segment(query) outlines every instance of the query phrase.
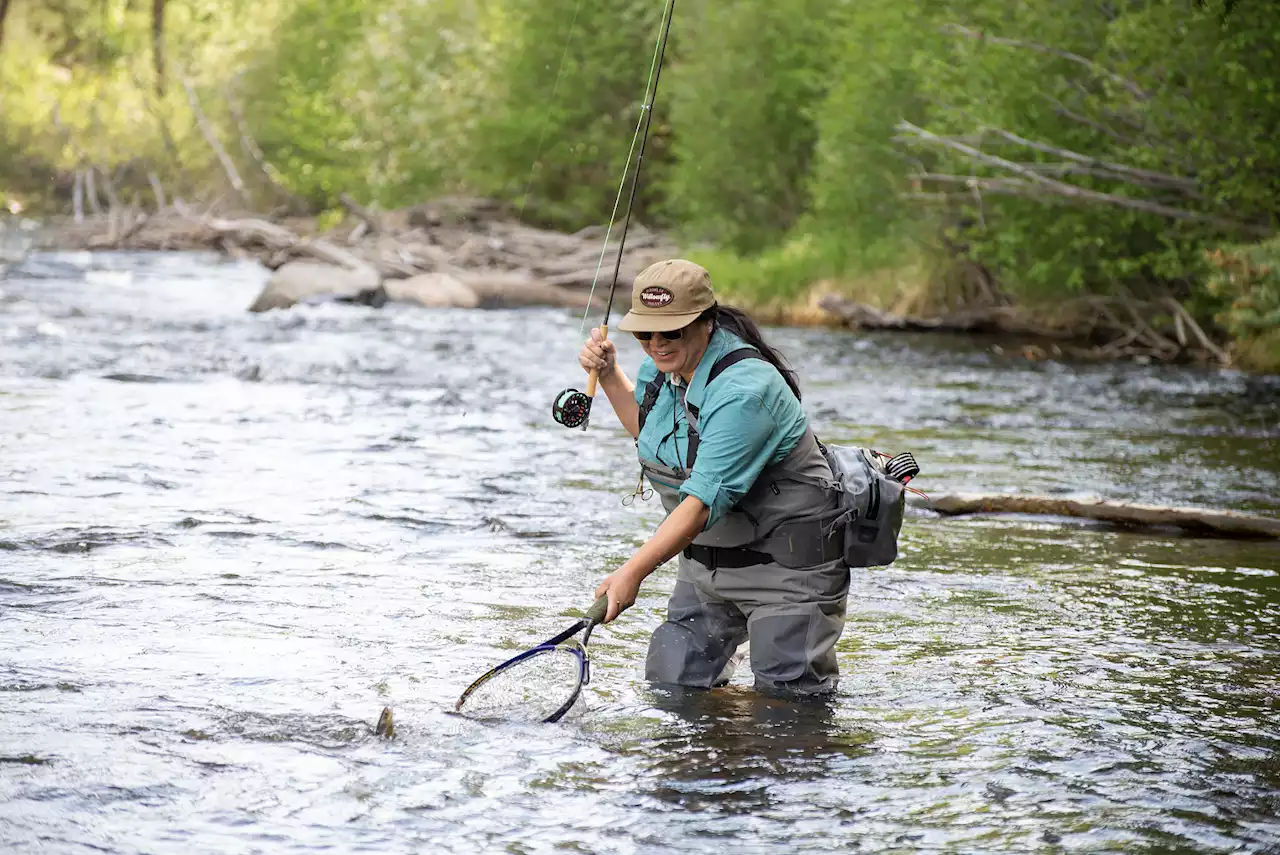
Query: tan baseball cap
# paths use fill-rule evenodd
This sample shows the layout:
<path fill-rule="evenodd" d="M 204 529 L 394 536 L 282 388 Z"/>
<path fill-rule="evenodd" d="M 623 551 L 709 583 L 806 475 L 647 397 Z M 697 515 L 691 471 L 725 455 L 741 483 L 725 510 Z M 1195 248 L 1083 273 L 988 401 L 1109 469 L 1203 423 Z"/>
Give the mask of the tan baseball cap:
<path fill-rule="evenodd" d="M 709 271 L 697 264 L 683 259 L 671 259 L 653 264 L 639 274 L 634 283 L 631 309 L 617 325 L 617 329 L 628 332 L 666 332 L 680 329 L 691 323 L 716 303 Z"/>

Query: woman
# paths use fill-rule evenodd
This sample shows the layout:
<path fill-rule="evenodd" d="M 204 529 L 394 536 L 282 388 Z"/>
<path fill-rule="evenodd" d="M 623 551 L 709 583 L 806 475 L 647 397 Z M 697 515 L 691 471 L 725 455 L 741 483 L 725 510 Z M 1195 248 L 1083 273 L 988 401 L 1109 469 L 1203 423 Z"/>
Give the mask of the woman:
<path fill-rule="evenodd" d="M 609 595 L 606 623 L 635 602 L 641 582 L 667 560 L 679 554 L 679 575 L 668 606 L 668 618 L 652 635 L 646 665 L 649 680 L 708 689 L 729 679 L 739 645 L 748 640 L 757 689 L 777 693 L 819 695 L 835 690 L 838 673 L 834 647 L 842 631 L 849 577 L 841 556 L 841 533 L 829 524 L 840 512 L 829 486 L 831 470 L 807 423 L 795 376 L 745 313 L 717 304 L 707 270 L 686 260 L 667 260 L 648 267 L 634 282 L 632 309 L 617 326 L 638 338 L 646 355 L 634 384 L 618 366 L 615 345 L 595 330 L 579 354 L 583 369 L 599 372 L 599 382 L 626 430 L 636 439 L 643 474 L 660 495 L 668 515 L 651 539 L 599 585 L 595 596 Z"/>

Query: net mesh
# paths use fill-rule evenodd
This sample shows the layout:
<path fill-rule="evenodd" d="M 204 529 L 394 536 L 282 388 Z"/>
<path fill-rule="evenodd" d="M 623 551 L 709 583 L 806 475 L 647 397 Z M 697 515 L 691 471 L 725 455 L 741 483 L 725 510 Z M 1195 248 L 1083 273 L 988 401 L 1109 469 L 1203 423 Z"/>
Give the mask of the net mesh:
<path fill-rule="evenodd" d="M 556 647 L 538 653 L 497 672 L 466 696 L 459 709 L 462 714 L 472 718 L 530 722 L 543 722 L 570 700 L 578 688 L 581 675 L 581 660 L 573 650 L 562 647 Z"/>

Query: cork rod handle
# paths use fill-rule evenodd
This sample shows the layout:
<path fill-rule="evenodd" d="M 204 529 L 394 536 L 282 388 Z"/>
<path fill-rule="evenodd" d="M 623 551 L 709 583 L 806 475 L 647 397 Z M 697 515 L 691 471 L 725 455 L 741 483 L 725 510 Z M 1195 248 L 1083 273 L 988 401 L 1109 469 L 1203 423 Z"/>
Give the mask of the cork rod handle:
<path fill-rule="evenodd" d="M 599 376 L 598 370 L 592 370 L 589 375 L 586 393 L 588 398 L 594 399 L 596 393 Z M 601 341 L 607 341 L 609 328 L 607 324 L 601 326 L 601 330 L 602 336 Z"/>

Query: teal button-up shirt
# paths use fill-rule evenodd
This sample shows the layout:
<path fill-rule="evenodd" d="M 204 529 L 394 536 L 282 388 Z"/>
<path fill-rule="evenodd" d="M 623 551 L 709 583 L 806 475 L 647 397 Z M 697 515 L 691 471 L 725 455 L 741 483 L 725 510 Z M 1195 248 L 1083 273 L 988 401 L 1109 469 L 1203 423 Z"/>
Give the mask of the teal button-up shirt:
<path fill-rule="evenodd" d="M 799 402 L 777 369 L 765 360 L 753 359 L 741 361 L 724 371 L 708 390 L 706 381 L 713 365 L 722 356 L 747 344 L 727 330 L 717 328 L 684 393 L 687 402 L 697 408 L 700 443 L 694 467 L 681 487 L 681 495 L 698 497 L 709 510 L 708 529 L 740 501 L 766 467 L 780 462 L 795 448 L 807 429 L 807 419 Z M 683 383 L 677 375 L 669 375 L 636 443 L 639 456 L 674 469 L 687 469 L 688 421 L 675 384 Z M 659 374 L 653 360 L 645 356 L 636 378 L 636 400 L 641 403 L 646 386 Z"/>

